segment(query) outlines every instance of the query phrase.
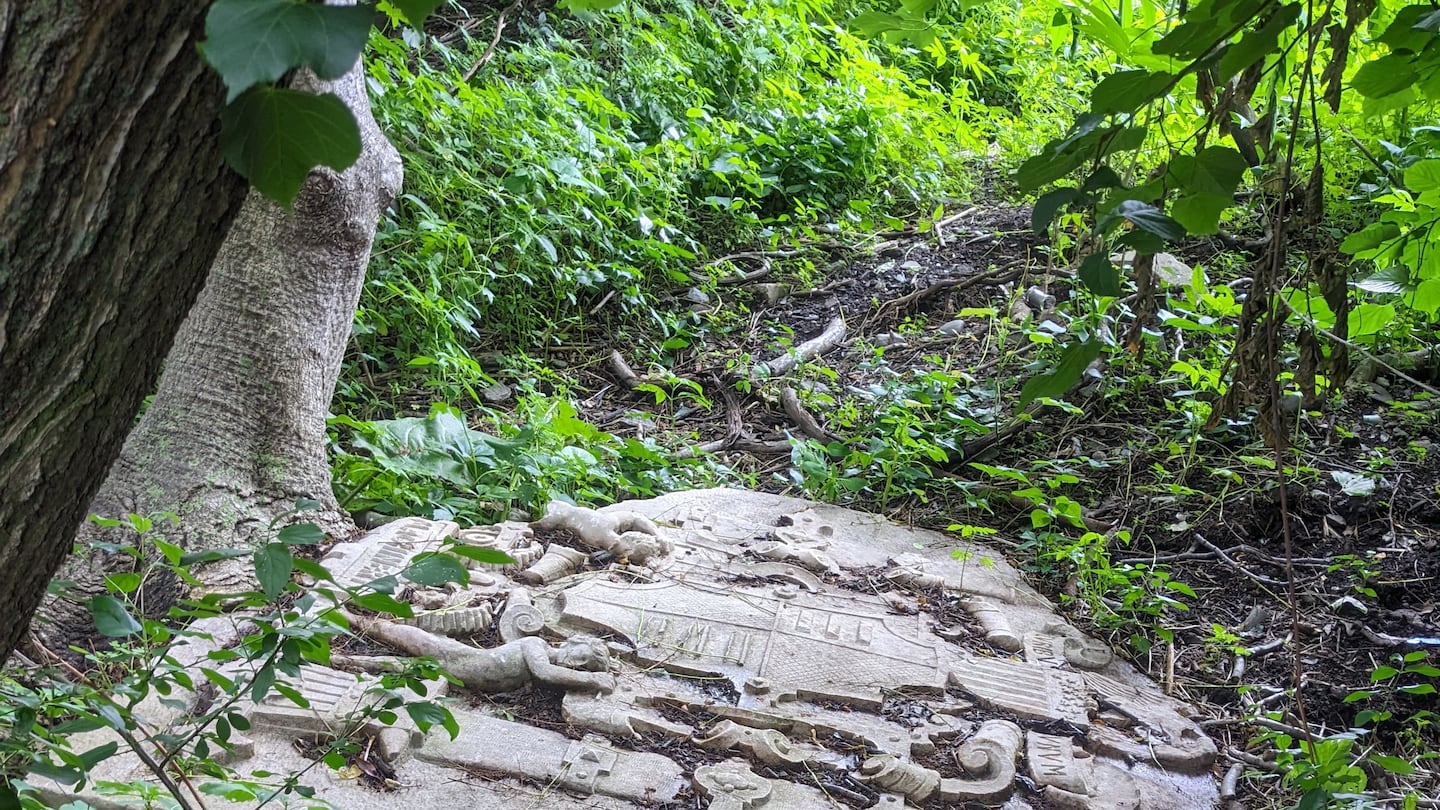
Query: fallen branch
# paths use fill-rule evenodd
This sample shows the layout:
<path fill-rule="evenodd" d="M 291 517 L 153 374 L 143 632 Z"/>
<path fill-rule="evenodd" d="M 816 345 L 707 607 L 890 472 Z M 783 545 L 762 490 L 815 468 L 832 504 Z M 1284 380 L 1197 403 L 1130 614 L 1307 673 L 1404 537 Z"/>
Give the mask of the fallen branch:
<path fill-rule="evenodd" d="M 1019 277 L 1020 273 L 1013 268 L 1016 261 L 993 269 L 956 278 L 944 279 L 925 288 L 911 292 L 901 297 L 884 302 L 877 307 L 876 316 L 883 315 L 892 311 L 900 311 L 917 301 L 932 295 L 949 290 L 957 290 L 983 284 L 1001 284 Z"/>
<path fill-rule="evenodd" d="M 498 15 L 494 32 L 491 41 L 484 52 L 451 90 L 452 95 L 458 91 L 460 86 L 466 85 L 476 74 L 478 70 L 490 61 L 493 57 L 504 30 L 508 22 L 508 16 L 520 6 L 522 0 L 516 0 L 501 11 Z"/>
<path fill-rule="evenodd" d="M 781 391 L 781 402 L 787 414 L 798 427 L 803 434 L 820 441 L 828 443 L 834 441 L 838 438 L 823 428 L 814 417 L 804 408 L 793 388 L 787 387 Z"/>
<path fill-rule="evenodd" d="M 761 379 L 783 375 L 791 371 L 802 361 L 807 361 L 833 350 L 843 343 L 848 330 L 842 316 L 831 319 L 820 335 L 769 361 L 758 365 L 751 372 L 752 379 Z"/>
<path fill-rule="evenodd" d="M 633 370 L 617 350 L 612 350 L 609 358 L 609 362 L 612 372 L 623 386 L 628 389 L 634 389 L 641 381 L 639 377 Z"/>

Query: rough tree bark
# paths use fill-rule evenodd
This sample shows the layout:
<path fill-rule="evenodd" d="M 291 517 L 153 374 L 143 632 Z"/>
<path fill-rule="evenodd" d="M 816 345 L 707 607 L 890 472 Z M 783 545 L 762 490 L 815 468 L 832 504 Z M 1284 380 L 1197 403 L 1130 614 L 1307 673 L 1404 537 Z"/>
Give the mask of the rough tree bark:
<path fill-rule="evenodd" d="M 64 557 L 146 394 L 150 391 L 177 329 L 194 300 L 244 193 L 244 183 L 221 162 L 217 134 L 223 87 L 196 52 L 207 4 L 177 0 L 102 2 L 95 0 L 0 0 L 0 661 L 9 656 Z"/>
<path fill-rule="evenodd" d="M 315 499 L 321 507 L 297 519 L 316 522 L 333 535 L 346 536 L 355 528 L 333 495 L 327 457 L 326 418 L 351 330 L 379 217 L 398 192 L 403 174 L 398 153 L 379 130 L 369 109 L 362 66 L 332 83 L 301 76 L 291 86 L 339 96 L 355 114 L 364 144 L 359 160 L 342 174 L 323 168 L 311 173 L 289 213 L 253 191 L 244 202 L 196 303 L 177 336 L 154 398 L 128 439 L 90 510 L 101 515 L 173 513 L 179 525 L 161 532 L 189 550 L 250 544 L 275 518 L 294 509 L 296 499 Z M 103 591 L 103 572 L 136 564 L 128 557 L 81 551 L 68 561 L 60 576 L 78 583 L 69 600 L 48 599 L 37 632 L 51 650 L 91 637 L 91 619 L 71 600 Z M 232 589 L 252 576 L 250 560 L 243 558 L 196 571 L 209 588 Z M 143 599 L 147 610 L 162 610 L 174 601 L 179 582 L 161 576 L 147 581 Z M 100 533 L 94 528 L 81 532 L 82 539 Z"/>

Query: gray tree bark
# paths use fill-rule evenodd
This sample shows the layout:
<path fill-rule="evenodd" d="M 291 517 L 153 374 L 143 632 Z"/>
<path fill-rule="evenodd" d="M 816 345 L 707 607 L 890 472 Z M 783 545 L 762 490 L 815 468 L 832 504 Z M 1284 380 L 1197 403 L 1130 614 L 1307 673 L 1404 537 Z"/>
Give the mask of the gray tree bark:
<path fill-rule="evenodd" d="M 154 384 L 177 328 L 194 300 L 244 194 L 244 182 L 223 166 L 218 145 L 218 115 L 224 99 L 221 83 L 202 61 L 196 49 L 208 4 L 175 0 L 0 0 L 0 661 L 9 656 L 64 557 L 143 400 Z"/>
<path fill-rule="evenodd" d="M 378 220 L 400 189 L 402 169 L 398 153 L 379 130 L 370 112 L 362 64 L 334 83 L 301 76 L 292 87 L 340 96 L 354 114 L 362 132 L 361 158 L 346 171 L 313 170 L 289 212 L 251 191 L 223 244 L 201 295 L 177 336 L 156 393 L 91 506 L 91 512 L 109 517 L 169 513 L 178 517 L 178 526 L 160 532 L 191 551 L 267 540 L 266 527 L 304 498 L 320 502 L 319 510 L 297 515 L 295 520 L 318 523 L 332 535 L 348 536 L 355 528 L 333 495 L 327 455 L 326 419 L 359 300 Z M 103 592 L 103 573 L 136 563 L 128 557 L 81 551 L 69 560 L 60 575 L 79 586 L 69 602 L 51 597 L 42 613 L 50 622 L 36 630 L 51 651 L 89 638 L 94 627 L 73 599 Z M 253 575 L 248 557 L 197 570 L 206 586 L 224 590 L 244 584 Z M 147 612 L 163 611 L 178 594 L 179 583 L 165 576 L 147 580 L 143 596 Z"/>

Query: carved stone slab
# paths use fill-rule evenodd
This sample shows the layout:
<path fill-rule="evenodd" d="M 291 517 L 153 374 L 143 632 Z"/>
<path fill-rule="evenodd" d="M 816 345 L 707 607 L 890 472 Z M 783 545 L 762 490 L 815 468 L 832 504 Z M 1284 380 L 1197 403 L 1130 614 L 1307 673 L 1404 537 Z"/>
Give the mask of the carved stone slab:
<path fill-rule="evenodd" d="M 469 590 L 402 588 L 418 614 L 405 628 L 358 618 L 351 625 L 393 645 L 444 638 L 436 657 L 531 691 L 512 712 L 505 697 L 440 696 L 460 723 L 455 740 L 442 730 L 370 729 L 381 752 L 396 768 L 399 791 L 379 794 L 298 757 L 294 737 L 339 728 L 366 699 L 371 676 L 309 666 L 293 685 L 311 704 L 302 710 L 279 695 L 247 709 L 253 742 L 235 768 L 298 773 L 318 798 L 349 810 L 409 810 L 418 803 L 434 807 L 628 810 L 672 803 L 722 810 L 837 808 L 842 787 L 862 782 L 877 809 L 902 810 L 939 804 L 1091 810 L 1211 810 L 1218 800 L 1212 769 L 1217 749 L 1178 702 L 1096 640 L 1067 623 L 995 550 L 944 534 L 895 526 L 881 517 L 789 498 L 728 490 L 703 490 L 620 504 L 596 512 L 558 505 L 546 522 L 466 528 L 461 541 L 508 551 L 518 564 L 477 570 Z M 400 573 L 415 555 L 438 547 L 458 530 L 453 523 L 406 518 L 337 548 L 321 562 L 343 583 L 355 586 Z M 536 701 L 558 700 L 564 729 L 521 722 Z M 336 654 L 336 666 L 376 671 L 387 666 L 382 658 Z M 966 611 L 962 616 L 928 612 L 941 599 Z M 134 773 L 119 756 L 109 773 Z M 488 638 L 484 652 L 459 639 Z"/>

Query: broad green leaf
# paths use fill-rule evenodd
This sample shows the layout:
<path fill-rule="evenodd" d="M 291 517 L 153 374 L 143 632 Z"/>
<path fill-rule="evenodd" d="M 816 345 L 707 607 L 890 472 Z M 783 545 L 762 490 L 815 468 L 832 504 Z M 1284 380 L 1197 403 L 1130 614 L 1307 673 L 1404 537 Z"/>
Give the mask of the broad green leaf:
<path fill-rule="evenodd" d="M 279 541 L 266 544 L 255 551 L 254 560 L 256 577 L 267 598 L 274 600 L 289 582 L 293 571 L 293 557 L 287 546 Z"/>
<path fill-rule="evenodd" d="M 5 780 L 0 780 L 0 810 L 21 810 L 22 806 L 17 792 L 11 781 L 7 779 Z"/>
<path fill-rule="evenodd" d="M 1430 33 L 1419 27 L 1432 10 L 1428 4 L 1417 3 L 1404 6 L 1396 13 L 1392 22 L 1377 40 L 1390 47 L 1392 51 L 1417 53 L 1423 50 L 1433 39 Z"/>
<path fill-rule="evenodd" d="M 368 5 L 337 6 L 298 0 L 215 0 L 208 13 L 205 26 L 206 39 L 200 47 L 207 60 L 222 76 L 228 88 L 227 102 L 231 102 L 256 84 L 277 82 L 290 70 L 304 65 L 322 79 L 338 79 L 354 66 L 365 45 L 372 22 L 373 8 Z"/>
<path fill-rule="evenodd" d="M 1377 753 L 1370 755 L 1370 759 L 1387 771 L 1395 774 L 1408 776 L 1416 772 L 1414 765 L 1405 759 L 1399 757 Z"/>
<path fill-rule="evenodd" d="M 139 588 L 142 578 L 139 573 L 129 572 L 109 574 L 105 578 L 108 589 L 128 594 Z"/>
<path fill-rule="evenodd" d="M 1174 79 L 1171 74 L 1153 72 L 1145 70 L 1128 70 L 1111 74 L 1097 84 L 1091 94 L 1091 113 L 1097 115 L 1134 112 L 1164 92 Z"/>
<path fill-rule="evenodd" d="M 517 562 L 512 556 L 501 550 L 486 547 L 458 544 L 450 547 L 450 551 L 458 556 L 484 564 L 495 565 L 513 565 Z"/>
<path fill-rule="evenodd" d="M 262 702 L 276 682 L 276 670 L 272 664 L 260 668 L 256 673 L 251 683 L 249 692 L 251 700 L 256 703 Z"/>
<path fill-rule="evenodd" d="M 1360 94 L 1369 98 L 1381 98 L 1392 95 L 1408 88 L 1417 81 L 1418 75 L 1408 57 L 1392 53 L 1362 65 L 1352 78 L 1351 85 Z"/>
<path fill-rule="evenodd" d="M 1078 381 L 1088 365 L 1098 357 L 1103 347 L 1097 342 L 1080 342 L 1071 344 L 1064 349 L 1057 365 L 1052 371 L 1032 378 L 1023 386 L 1019 399 L 1019 407 L 1023 407 L 1039 397 L 1060 398 Z"/>
<path fill-rule="evenodd" d="M 413 610 L 409 604 L 398 600 L 388 594 L 380 593 L 369 593 L 357 597 L 353 600 L 356 605 L 379 613 L 392 615 L 404 618 L 413 618 Z"/>
<path fill-rule="evenodd" d="M 118 741 L 112 740 L 77 755 L 79 760 L 84 763 L 86 769 L 92 769 L 101 762 L 107 759 L 118 751 Z"/>
<path fill-rule="evenodd" d="M 1277 10 L 1261 28 L 1246 32 L 1239 41 L 1229 46 L 1221 58 L 1216 73 L 1216 85 L 1224 85 L 1239 73 L 1277 51 L 1281 35 L 1294 24 L 1299 17 L 1301 9 L 1300 3 L 1286 5 Z"/>
<path fill-rule="evenodd" d="M 1123 219 L 1129 222 L 1136 228 L 1154 235 L 1165 241 L 1175 241 L 1183 238 L 1186 234 L 1185 229 L 1173 219 L 1158 210 L 1155 206 L 1136 200 L 1127 200 L 1122 202 L 1107 215 L 1105 220 Z M 1102 219 L 1101 227 L 1105 226 Z"/>
<path fill-rule="evenodd" d="M 1222 213 L 1234 204 L 1233 196 L 1227 195 L 1204 193 L 1180 197 L 1170 207 L 1170 214 L 1190 235 L 1217 234 Z"/>
<path fill-rule="evenodd" d="M 1107 254 L 1103 252 L 1096 252 L 1086 257 L 1077 272 L 1077 277 L 1094 295 L 1105 297 L 1116 297 L 1123 293 L 1121 276 Z"/>
<path fill-rule="evenodd" d="M 1064 187 L 1052 191 L 1040 197 L 1036 202 L 1032 210 L 1032 230 L 1037 234 L 1044 234 L 1052 221 L 1062 207 L 1075 201 L 1081 197 L 1079 190 L 1072 187 Z"/>
<path fill-rule="evenodd" d="M 1400 229 L 1396 224 L 1388 222 L 1374 222 L 1359 231 L 1348 236 L 1341 244 L 1339 249 L 1346 254 L 1357 256 L 1367 251 L 1379 248 L 1396 239 L 1401 235 Z"/>
<path fill-rule="evenodd" d="M 1038 154 L 1025 161 L 1016 172 L 1016 179 L 1022 191 L 1034 191 L 1047 184 L 1063 177 L 1087 163 L 1117 152 L 1129 151 L 1143 147 L 1146 131 L 1141 127 L 1115 127 L 1100 129 L 1095 128 L 1094 116 L 1083 116 L 1077 123 L 1076 131 L 1065 138 L 1052 141 Z"/>
<path fill-rule="evenodd" d="M 1440 159 L 1428 159 L 1419 161 L 1408 167 L 1404 173 L 1404 184 L 1412 193 L 1417 194 L 1431 190 L 1440 189 Z"/>
<path fill-rule="evenodd" d="M 429 15 L 445 0 L 390 0 L 391 4 L 399 10 L 410 25 L 419 30 Z M 614 4 L 618 4 L 619 0 L 614 0 Z"/>
<path fill-rule="evenodd" d="M 313 168 L 323 165 L 340 172 L 353 164 L 361 152 L 360 134 L 352 113 L 338 97 L 332 94 L 319 95 L 258 85 L 250 89 L 222 111 L 222 147 L 227 163 L 266 196 L 288 207 Z"/>
<path fill-rule="evenodd" d="M 1195 60 L 1207 54 L 1241 24 L 1254 18 L 1269 0 L 1210 0 L 1192 7 L 1182 24 L 1173 29 L 1151 47 L 1155 55 L 1170 56 L 1186 61 Z"/>
<path fill-rule="evenodd" d="M 1233 195 L 1243 178 L 1247 167 L 1245 160 L 1237 150 L 1223 146 L 1210 146 L 1193 155 L 1177 155 L 1169 163 L 1166 169 L 1166 179 L 1183 194 L 1198 194 Z"/>
<path fill-rule="evenodd" d="M 103 636 L 115 638 L 131 635 L 142 630 L 141 624 L 129 613 L 124 604 L 112 596 L 103 595 L 94 597 L 88 601 L 88 609 L 95 622 L 97 631 Z"/>
<path fill-rule="evenodd" d="M 1410 283 L 1409 270 L 1401 265 L 1392 265 L 1354 283 L 1355 288 L 1369 292 L 1380 293 L 1397 294 L 1407 292 L 1415 289 Z"/>
<path fill-rule="evenodd" d="M 439 704 L 423 700 L 423 702 L 413 703 L 406 703 L 405 710 L 422 732 L 430 732 L 432 725 L 439 724 L 447 727 L 454 721 L 449 710 Z"/>
<path fill-rule="evenodd" d="M 1348 318 L 1348 336 L 1353 339 L 1382 333 L 1396 317 L 1396 307 L 1388 304 L 1382 305 L 1370 303 L 1362 303 L 1350 311 Z"/>
<path fill-rule="evenodd" d="M 1440 278 L 1432 278 L 1421 282 L 1416 288 L 1414 294 L 1407 303 L 1410 307 L 1429 316 L 1433 320 L 1440 312 Z"/>
<path fill-rule="evenodd" d="M 458 560 L 445 554 L 433 553 L 417 557 L 400 575 L 417 584 L 428 586 L 438 586 L 451 582 L 468 583 L 469 577 L 468 570 Z"/>
<path fill-rule="evenodd" d="M 277 534 L 277 541 L 287 545 L 311 545 L 320 543 L 325 539 L 325 535 L 318 525 L 311 523 L 302 523 L 284 527 Z"/>
<path fill-rule="evenodd" d="M 846 22 L 847 28 L 866 38 L 873 38 L 890 32 L 903 30 L 916 25 L 917 21 L 898 15 L 875 10 L 868 10 L 857 15 Z"/>

